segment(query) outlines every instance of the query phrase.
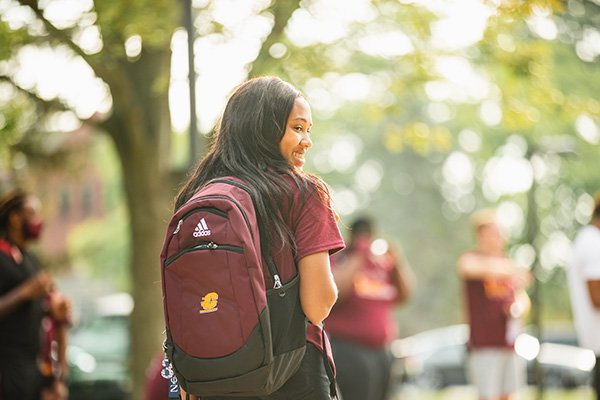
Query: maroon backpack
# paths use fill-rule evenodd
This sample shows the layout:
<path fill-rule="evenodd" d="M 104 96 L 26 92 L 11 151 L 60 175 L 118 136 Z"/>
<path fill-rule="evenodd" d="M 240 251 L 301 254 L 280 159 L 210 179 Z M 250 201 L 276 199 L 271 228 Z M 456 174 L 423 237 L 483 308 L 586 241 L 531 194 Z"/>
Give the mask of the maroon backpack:
<path fill-rule="evenodd" d="M 306 319 L 302 311 L 299 298 L 299 276 L 282 285 L 275 265 L 270 257 L 268 244 L 262 243 L 250 188 L 238 179 L 229 177 L 211 181 L 175 212 L 168 227 L 161 255 L 161 272 L 166 330 L 165 351 L 180 385 L 189 393 L 199 396 L 264 396 L 276 391 L 297 371 L 305 352 L 306 340 Z M 272 276 L 275 287 L 265 288 L 265 267 Z"/>

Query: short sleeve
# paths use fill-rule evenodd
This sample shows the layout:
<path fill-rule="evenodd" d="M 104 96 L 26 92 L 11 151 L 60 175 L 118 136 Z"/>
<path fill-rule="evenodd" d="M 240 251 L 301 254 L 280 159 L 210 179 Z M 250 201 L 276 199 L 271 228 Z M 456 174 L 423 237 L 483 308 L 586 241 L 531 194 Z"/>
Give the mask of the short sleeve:
<path fill-rule="evenodd" d="M 312 254 L 327 251 L 330 255 L 344 248 L 344 242 L 338 227 L 335 215 L 330 207 L 324 203 L 317 194 L 313 192 L 308 195 L 304 201 L 295 200 L 295 206 L 299 208 L 293 214 L 295 218 L 293 226 L 297 249 L 297 261 Z"/>
<path fill-rule="evenodd" d="M 595 232 L 588 232 L 578 247 L 579 254 L 577 256 L 580 270 L 583 277 L 588 280 L 600 280 L 600 235 Z"/>

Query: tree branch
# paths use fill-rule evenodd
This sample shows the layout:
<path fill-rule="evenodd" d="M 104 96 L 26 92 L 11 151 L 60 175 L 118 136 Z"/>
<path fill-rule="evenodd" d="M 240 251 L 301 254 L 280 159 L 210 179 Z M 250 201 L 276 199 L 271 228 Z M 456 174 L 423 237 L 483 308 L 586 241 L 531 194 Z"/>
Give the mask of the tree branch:
<path fill-rule="evenodd" d="M 262 73 L 266 69 L 266 65 L 272 60 L 269 54 L 269 50 L 272 44 L 276 43 L 283 36 L 285 28 L 294 11 L 300 7 L 300 0 L 294 0 L 290 2 L 275 2 L 271 9 L 274 19 L 274 23 L 273 28 L 263 44 L 256 59 L 252 64 L 252 66 L 249 72 L 249 76 L 253 76 L 257 73 Z"/>
<path fill-rule="evenodd" d="M 63 111 L 70 110 L 63 103 L 56 99 L 46 100 L 40 97 L 34 93 L 22 87 L 15 82 L 11 77 L 4 75 L 0 75 L 0 82 L 4 82 L 8 83 L 20 92 L 26 95 L 30 98 L 36 103 L 43 106 L 45 110 L 53 109 L 57 109 Z"/>
<path fill-rule="evenodd" d="M 40 97 L 36 94 L 31 91 L 24 88 L 17 84 L 11 77 L 4 75 L 0 75 L 0 82 L 5 82 L 9 84 L 15 88 L 19 92 L 24 94 L 32 100 L 38 105 L 42 107 L 44 112 L 48 112 L 52 110 L 59 111 L 73 111 L 72 109 L 59 100 L 55 98 L 51 100 L 46 100 Z M 78 118 L 84 124 L 96 126 L 101 125 L 95 114 L 92 117 L 85 119 Z"/>
<path fill-rule="evenodd" d="M 39 7 L 36 0 L 16 0 L 22 5 L 30 8 L 41 22 L 43 23 L 51 36 L 65 44 L 85 61 L 92 69 L 98 77 L 104 79 L 102 69 L 99 64 L 95 63 L 91 56 L 87 54 L 63 31 L 57 28 L 44 16 L 43 11 Z"/>

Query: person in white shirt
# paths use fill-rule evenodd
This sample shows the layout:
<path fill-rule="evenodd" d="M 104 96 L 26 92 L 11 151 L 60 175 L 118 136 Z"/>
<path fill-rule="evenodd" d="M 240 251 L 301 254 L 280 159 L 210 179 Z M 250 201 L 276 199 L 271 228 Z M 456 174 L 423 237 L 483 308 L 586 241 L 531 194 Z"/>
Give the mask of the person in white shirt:
<path fill-rule="evenodd" d="M 575 326 L 580 346 L 593 350 L 597 358 L 593 373 L 593 385 L 596 395 L 596 399 L 600 399 L 600 192 L 595 196 L 595 204 L 590 223 L 580 229 L 573 244 L 572 256 L 568 271 L 568 281 Z"/>

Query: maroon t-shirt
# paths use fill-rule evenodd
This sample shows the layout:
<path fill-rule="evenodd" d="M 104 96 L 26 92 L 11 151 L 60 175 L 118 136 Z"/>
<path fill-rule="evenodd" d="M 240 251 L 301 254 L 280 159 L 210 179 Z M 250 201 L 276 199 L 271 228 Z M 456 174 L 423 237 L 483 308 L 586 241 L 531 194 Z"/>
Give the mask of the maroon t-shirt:
<path fill-rule="evenodd" d="M 515 287 L 510 279 L 497 279 L 475 280 L 466 280 L 464 284 L 465 290 L 470 331 L 470 339 L 469 344 L 471 348 L 480 348 L 491 347 L 510 348 L 515 344 L 507 339 L 507 326 L 509 319 L 509 309 L 515 298 Z"/>
<path fill-rule="evenodd" d="M 397 334 L 397 325 L 393 316 L 398 290 L 393 281 L 393 271 L 396 267 L 395 262 L 391 257 L 385 257 L 365 256 L 362 266 L 355 276 L 352 289 L 347 298 L 335 305 L 326 321 L 327 331 L 333 336 L 375 348 L 384 348 Z M 351 254 L 347 249 L 333 257 L 333 268 L 340 268 L 337 261 Z"/>
<path fill-rule="evenodd" d="M 283 282 L 289 282 L 297 273 L 296 265 L 300 259 L 316 253 L 327 251 L 330 255 L 344 248 L 344 242 L 338 227 L 335 216 L 329 204 L 325 204 L 314 188 L 307 196 L 302 196 L 298 188 L 291 178 L 289 178 L 290 185 L 294 191 L 293 201 L 291 205 L 285 195 L 282 201 L 282 211 L 288 225 L 293 233 L 296 242 L 297 252 L 295 261 L 289 246 L 281 247 L 278 243 L 271 249 L 273 258 Z M 307 328 L 307 340 L 323 351 L 322 334 L 321 327 L 311 324 Z M 266 276 L 267 287 L 272 286 L 271 276 Z"/>

